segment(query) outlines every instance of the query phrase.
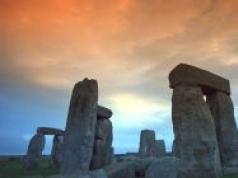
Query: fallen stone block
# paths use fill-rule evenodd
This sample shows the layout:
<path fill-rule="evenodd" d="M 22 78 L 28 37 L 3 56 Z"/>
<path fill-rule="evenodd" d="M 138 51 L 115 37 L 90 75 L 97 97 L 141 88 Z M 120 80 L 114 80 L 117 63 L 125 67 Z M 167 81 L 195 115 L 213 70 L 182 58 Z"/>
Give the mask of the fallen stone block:
<path fill-rule="evenodd" d="M 108 178 L 135 178 L 135 168 L 133 163 L 131 162 L 122 162 L 118 163 L 114 163 L 110 165 L 105 167 L 104 169 L 106 173 L 107 177 Z"/>
<path fill-rule="evenodd" d="M 146 171 L 145 178 L 177 178 L 177 174 L 179 165 L 179 162 L 177 158 L 173 157 L 165 157 L 163 158 L 154 160 L 150 165 L 148 169 Z M 191 176 L 190 178 L 192 178 Z"/>

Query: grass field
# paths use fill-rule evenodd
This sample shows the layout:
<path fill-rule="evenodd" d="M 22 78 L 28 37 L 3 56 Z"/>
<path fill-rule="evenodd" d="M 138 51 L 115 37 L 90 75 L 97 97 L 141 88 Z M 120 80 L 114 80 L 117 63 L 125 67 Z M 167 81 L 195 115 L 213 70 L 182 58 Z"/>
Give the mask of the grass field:
<path fill-rule="evenodd" d="M 24 170 L 23 165 L 23 161 L 20 159 L 14 159 L 0 160 L 0 178 L 23 178 L 27 176 L 41 176 L 45 177 L 59 173 L 59 171 L 51 167 L 49 159 L 43 157 L 39 164 L 39 166 L 37 169 L 29 171 L 30 170 Z M 234 175 L 222 177 L 223 178 L 238 178 L 238 174 L 236 175 Z"/>
<path fill-rule="evenodd" d="M 30 171 L 23 168 L 23 160 L 17 159 L 0 160 L 0 178 L 22 178 L 26 176 L 37 176 L 35 175 L 46 176 L 53 175 L 58 173 L 58 170 L 55 169 L 50 166 L 50 162 L 49 159 L 43 158 L 42 159 L 39 163 L 39 168 Z"/>

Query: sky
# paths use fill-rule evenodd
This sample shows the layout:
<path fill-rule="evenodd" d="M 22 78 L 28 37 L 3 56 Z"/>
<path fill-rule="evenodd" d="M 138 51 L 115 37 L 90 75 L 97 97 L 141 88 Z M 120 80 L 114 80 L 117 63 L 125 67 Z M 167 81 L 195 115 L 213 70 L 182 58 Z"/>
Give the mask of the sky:
<path fill-rule="evenodd" d="M 171 118 L 171 103 L 172 91 L 169 87 L 168 80 L 168 74 L 178 63 L 187 63 L 210 71 L 229 79 L 231 83 L 232 97 L 235 107 L 236 118 L 238 118 L 238 0 L 232 0 L 141 0 L 12 0 L 0 0 L 0 141 L 1 139 L 0 154 L 25 154 L 29 140 L 39 126 L 54 127 L 64 129 L 66 121 L 71 92 L 75 83 L 82 80 L 86 77 L 97 79 L 99 86 L 99 103 L 113 110 L 112 118 L 114 138 L 113 143 L 116 153 L 134 152 L 138 151 L 140 131 L 144 129 L 155 129 L 157 139 L 164 139 L 166 143 L 166 149 L 170 151 L 173 138 L 173 132 Z M 50 153 L 52 137 L 47 137 L 47 143 L 44 153 Z"/>

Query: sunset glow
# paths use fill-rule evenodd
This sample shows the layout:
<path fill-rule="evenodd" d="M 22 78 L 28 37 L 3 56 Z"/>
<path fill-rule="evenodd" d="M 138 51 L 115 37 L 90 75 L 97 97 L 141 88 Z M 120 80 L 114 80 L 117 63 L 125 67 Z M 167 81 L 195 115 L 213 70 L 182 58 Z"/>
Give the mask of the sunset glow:
<path fill-rule="evenodd" d="M 66 119 L 71 90 L 74 84 L 86 77 L 97 79 L 99 84 L 99 103 L 113 109 L 114 145 L 117 153 L 132 151 L 137 151 L 140 130 L 147 128 L 155 129 L 158 139 L 165 139 L 167 149 L 170 150 L 173 139 L 173 134 L 171 122 L 171 91 L 168 84 L 168 75 L 172 68 L 182 62 L 200 67 L 223 76 L 231 81 L 232 97 L 235 106 L 237 120 L 238 91 L 238 0 L 206 0 L 200 1 L 190 0 L 158 0 L 22 0 L 0 0 L 0 81 L 1 85 L 0 96 L 1 117 L 0 122 L 0 139 L 5 141 L 0 149 L 1 154 L 24 154 L 27 146 L 27 138 L 32 135 L 38 126 L 44 126 L 64 128 Z M 13 133 L 7 134 L 9 129 Z"/>

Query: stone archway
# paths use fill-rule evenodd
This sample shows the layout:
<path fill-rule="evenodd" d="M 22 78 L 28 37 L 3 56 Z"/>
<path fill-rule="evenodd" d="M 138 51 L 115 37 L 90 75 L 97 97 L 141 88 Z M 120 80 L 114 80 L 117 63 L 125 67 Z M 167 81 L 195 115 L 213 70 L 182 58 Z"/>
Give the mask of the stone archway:
<path fill-rule="evenodd" d="M 199 178 L 197 177 L 210 178 L 217 177 L 227 169 L 233 168 L 237 169 L 237 160 L 233 145 L 233 141 L 235 136 L 236 130 L 233 105 L 230 96 L 230 85 L 228 80 L 204 70 L 185 64 L 180 64 L 172 70 L 169 76 L 170 86 L 173 90 L 172 105 L 172 116 L 175 139 L 175 155 L 181 159 L 181 173 L 182 177 L 188 177 Z M 203 98 L 204 94 L 206 97 L 206 102 Z"/>
<path fill-rule="evenodd" d="M 25 168 L 30 169 L 36 168 L 38 166 L 38 162 L 42 155 L 42 152 L 45 146 L 45 137 L 46 135 L 50 135 L 54 136 L 53 141 L 51 153 L 51 159 L 54 166 L 59 167 L 62 153 L 62 148 L 64 133 L 64 131 L 59 129 L 46 127 L 41 127 L 37 128 L 36 134 L 32 137 L 29 143 L 27 151 L 27 154 L 25 158 L 24 163 Z"/>

